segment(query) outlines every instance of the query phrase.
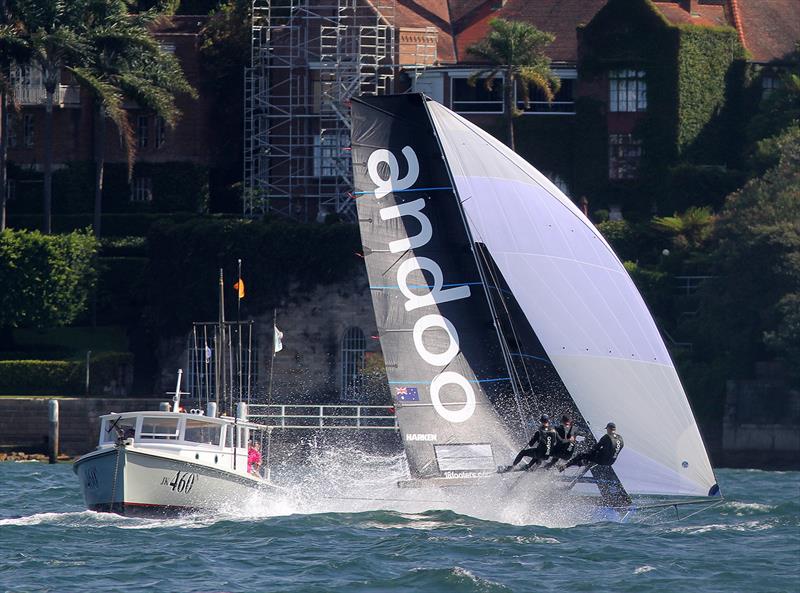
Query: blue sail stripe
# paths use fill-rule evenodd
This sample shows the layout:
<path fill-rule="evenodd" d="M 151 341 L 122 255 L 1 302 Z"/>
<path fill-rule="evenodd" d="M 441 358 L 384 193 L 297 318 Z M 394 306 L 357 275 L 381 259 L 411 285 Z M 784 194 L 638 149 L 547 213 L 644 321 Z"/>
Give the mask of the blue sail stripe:
<path fill-rule="evenodd" d="M 516 356 L 524 358 L 529 358 L 537 360 L 548 363 L 552 362 L 546 358 L 538 356 L 521 353 L 511 353 L 511 356 Z"/>

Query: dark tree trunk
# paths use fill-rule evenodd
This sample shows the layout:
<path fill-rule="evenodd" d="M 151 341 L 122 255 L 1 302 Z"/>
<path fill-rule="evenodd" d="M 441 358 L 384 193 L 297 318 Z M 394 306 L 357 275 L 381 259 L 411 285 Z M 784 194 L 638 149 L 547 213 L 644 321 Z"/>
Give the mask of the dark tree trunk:
<path fill-rule="evenodd" d="M 7 126 L 6 93 L 0 93 L 0 233 L 7 227 L 6 214 L 7 183 L 6 174 L 7 152 Z"/>
<path fill-rule="evenodd" d="M 514 108 L 514 82 L 511 77 L 511 73 L 507 71 L 504 83 L 504 94 L 505 114 L 507 130 L 508 146 L 515 152 L 514 124 L 513 126 Z"/>
<path fill-rule="evenodd" d="M 101 233 L 102 197 L 103 191 L 104 169 L 105 145 L 105 116 L 99 105 L 96 105 L 95 114 L 94 152 L 95 160 L 95 185 L 94 208 L 94 235 L 99 238 Z"/>
<path fill-rule="evenodd" d="M 51 233 L 52 203 L 52 172 L 53 150 L 53 106 L 54 92 L 46 88 L 46 98 L 45 136 L 44 169 L 44 189 L 43 193 L 44 201 L 43 206 L 44 214 L 43 231 L 46 235 Z"/>

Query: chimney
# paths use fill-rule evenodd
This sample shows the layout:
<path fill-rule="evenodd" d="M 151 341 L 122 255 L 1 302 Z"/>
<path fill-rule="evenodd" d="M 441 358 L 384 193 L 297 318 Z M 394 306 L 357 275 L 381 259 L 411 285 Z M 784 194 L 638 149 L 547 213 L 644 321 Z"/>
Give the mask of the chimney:
<path fill-rule="evenodd" d="M 680 5 L 686 12 L 690 14 L 690 15 L 694 13 L 698 2 L 698 0 L 679 0 Z"/>

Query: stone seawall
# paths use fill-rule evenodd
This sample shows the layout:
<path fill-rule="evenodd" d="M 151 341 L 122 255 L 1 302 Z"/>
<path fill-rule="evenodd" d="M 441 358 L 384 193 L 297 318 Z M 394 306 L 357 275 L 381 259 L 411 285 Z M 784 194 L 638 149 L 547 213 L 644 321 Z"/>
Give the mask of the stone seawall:
<path fill-rule="evenodd" d="M 59 398 L 60 432 L 60 448 L 62 453 L 71 456 L 77 456 L 92 450 L 97 444 L 100 425 L 98 416 L 112 412 L 122 412 L 140 410 L 157 410 L 162 399 L 148 398 Z M 48 402 L 50 398 L 0 398 L 0 451 L 47 452 L 49 422 L 48 417 Z"/>
<path fill-rule="evenodd" d="M 275 462 L 290 461 L 302 461 L 320 451 L 331 449 L 352 449 L 378 454 L 396 454 L 402 450 L 398 432 L 388 430 L 304 430 L 274 429 L 272 436 L 272 450 L 276 457 Z M 97 444 L 100 427 L 99 416 L 107 413 L 143 410 L 157 410 L 164 399 L 148 398 L 59 398 L 60 428 L 60 448 L 62 453 L 72 457 L 78 456 L 93 450 Z M 0 452 L 46 453 L 48 444 L 48 398 L 0 398 Z"/>

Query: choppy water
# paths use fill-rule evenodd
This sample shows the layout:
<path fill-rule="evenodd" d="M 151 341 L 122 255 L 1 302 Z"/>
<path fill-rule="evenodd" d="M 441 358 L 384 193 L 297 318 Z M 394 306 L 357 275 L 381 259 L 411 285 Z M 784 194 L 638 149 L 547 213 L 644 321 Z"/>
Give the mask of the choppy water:
<path fill-rule="evenodd" d="M 503 519 L 492 521 L 447 510 L 421 510 L 442 505 L 417 501 L 417 512 L 401 511 L 404 505 L 389 499 L 375 504 L 362 499 L 387 497 L 386 483 L 393 481 L 401 460 L 362 457 L 356 462 L 321 455 L 317 463 L 302 471 L 304 479 L 297 482 L 298 469 L 282 468 L 285 482 L 294 473 L 295 489 L 285 500 L 236 502 L 227 513 L 162 520 L 128 518 L 86 511 L 70 464 L 0 463 L 0 591 L 21 592 L 262 592 L 393 591 L 416 592 L 594 591 L 637 592 L 800 592 L 800 472 L 766 472 L 750 470 L 719 470 L 718 478 L 728 501 L 715 508 L 676 522 L 672 511 L 648 523 L 598 523 L 573 525 L 561 517 L 524 516 L 511 509 L 494 509 L 492 500 L 476 501 L 477 515 Z"/>

